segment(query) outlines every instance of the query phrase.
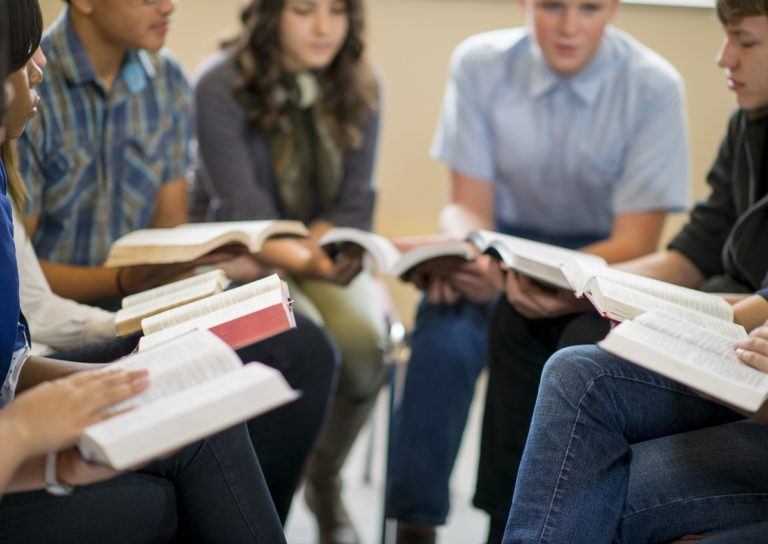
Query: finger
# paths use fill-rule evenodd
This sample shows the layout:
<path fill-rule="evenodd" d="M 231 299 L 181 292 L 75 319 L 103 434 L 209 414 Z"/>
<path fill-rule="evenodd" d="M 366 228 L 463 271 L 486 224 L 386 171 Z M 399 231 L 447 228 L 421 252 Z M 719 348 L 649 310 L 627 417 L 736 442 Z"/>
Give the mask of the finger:
<path fill-rule="evenodd" d="M 435 305 L 441 303 L 441 280 L 438 278 L 433 276 L 428 278 L 426 287 L 427 299 L 429 303 Z"/>

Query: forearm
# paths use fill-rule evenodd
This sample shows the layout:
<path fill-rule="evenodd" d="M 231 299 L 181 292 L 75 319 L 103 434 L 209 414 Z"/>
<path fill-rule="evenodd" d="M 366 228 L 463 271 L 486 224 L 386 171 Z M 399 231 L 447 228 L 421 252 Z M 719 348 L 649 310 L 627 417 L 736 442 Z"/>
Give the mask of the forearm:
<path fill-rule="evenodd" d="M 4 411 L 0 413 L 0 441 L 4 445 L 0 450 L 0 495 L 5 491 L 14 490 L 18 483 L 16 478 L 19 473 L 19 468 L 24 462 L 26 457 L 26 453 L 22 435 L 14 419 L 7 414 L 8 413 Z M 42 485 L 42 472 L 41 470 L 38 483 Z M 26 473 L 21 473 L 22 480 Z"/>
<path fill-rule="evenodd" d="M 495 226 L 490 218 L 474 212 L 468 208 L 460 204 L 454 203 L 450 203 L 443 208 L 439 220 L 440 230 L 453 238 L 460 239 L 464 239 L 470 231 L 477 229 L 493 230 Z"/>
<path fill-rule="evenodd" d="M 83 303 L 96 303 L 116 298 L 120 296 L 117 280 L 118 269 L 114 268 L 76 266 L 50 262 L 41 260 L 40 263 L 53 292 L 64 298 Z"/>
<path fill-rule="evenodd" d="M 744 298 L 734 304 L 734 322 L 742 325 L 748 332 L 764 324 L 768 318 L 768 301 L 762 295 L 753 295 Z"/>
<path fill-rule="evenodd" d="M 657 279 L 685 287 L 698 288 L 704 280 L 702 273 L 691 261 L 680 252 L 672 250 L 667 250 L 636 259 L 616 264 L 617 268 L 641 275 Z"/>
<path fill-rule="evenodd" d="M 91 364 L 56 360 L 43 357 L 32 356 L 27 359 L 22 368 L 20 374 L 16 393 L 20 393 L 37 385 L 43 382 L 60 378 L 85 370 L 94 370 L 104 365 Z"/>

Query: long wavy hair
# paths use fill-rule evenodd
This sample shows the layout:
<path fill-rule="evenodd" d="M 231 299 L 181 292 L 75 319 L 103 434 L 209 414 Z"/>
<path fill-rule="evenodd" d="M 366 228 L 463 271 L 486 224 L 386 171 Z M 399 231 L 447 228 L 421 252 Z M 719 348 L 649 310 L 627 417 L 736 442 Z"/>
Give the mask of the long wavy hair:
<path fill-rule="evenodd" d="M 268 133 L 274 130 L 283 112 L 283 107 L 277 100 L 274 92 L 277 85 L 287 74 L 282 65 L 279 30 L 285 0 L 253 0 L 241 13 L 243 28 L 241 35 L 223 45 L 233 50 L 239 75 L 234 85 L 235 96 L 247 112 L 250 126 L 256 131 Z M 323 74 L 322 84 L 325 98 L 325 107 L 338 123 L 343 147 L 358 147 L 362 142 L 361 125 L 365 116 L 377 107 L 376 83 L 372 71 L 365 58 L 364 27 L 364 16 L 362 0 L 345 0 L 349 22 L 348 35 L 336 56 Z"/>

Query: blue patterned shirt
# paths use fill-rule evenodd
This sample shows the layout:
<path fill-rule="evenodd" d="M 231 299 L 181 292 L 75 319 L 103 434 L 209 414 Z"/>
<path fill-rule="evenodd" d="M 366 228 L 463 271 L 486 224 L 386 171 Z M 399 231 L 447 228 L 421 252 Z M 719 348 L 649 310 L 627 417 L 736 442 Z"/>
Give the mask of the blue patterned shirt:
<path fill-rule="evenodd" d="M 615 215 L 641 211 L 684 209 L 688 202 L 689 171 L 684 100 L 682 78 L 667 61 L 623 32 L 608 27 L 592 60 L 572 77 L 562 77 L 549 67 L 527 29 L 521 28 L 493 31 L 473 36 L 459 46 L 453 56 L 441 119 L 431 153 L 453 169 L 467 176 L 494 183 L 496 219 L 499 225 L 543 239 L 548 235 L 592 236 L 599 238 L 609 236 Z"/>
<path fill-rule="evenodd" d="M 21 170 L 29 192 L 29 212 L 40 216 L 33 243 L 40 259 L 69 264 L 92 266 L 103 264 L 112 241 L 130 231 L 151 226 L 158 192 L 163 185 L 185 174 L 189 166 L 188 146 L 192 127 L 191 91 L 182 69 L 165 51 L 155 54 L 142 50 L 130 51 L 111 90 L 106 91 L 97 78 L 83 45 L 69 21 L 68 9 L 45 35 L 42 46 L 48 60 L 44 82 L 39 88 L 41 107 L 38 117 L 29 124 L 19 143 Z"/>

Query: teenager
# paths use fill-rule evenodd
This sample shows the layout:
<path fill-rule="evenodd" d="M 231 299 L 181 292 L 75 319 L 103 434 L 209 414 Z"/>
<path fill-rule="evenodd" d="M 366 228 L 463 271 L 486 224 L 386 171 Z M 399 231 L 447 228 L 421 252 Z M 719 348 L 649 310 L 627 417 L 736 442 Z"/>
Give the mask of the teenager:
<path fill-rule="evenodd" d="M 4 304 L 0 313 L 0 377 L 3 381 L 2 404 L 7 404 L 18 391 L 21 395 L 0 414 L 0 431 L 7 440 L 0 458 L 0 477 L 7 492 L 22 492 L 6 496 L 0 506 L 0 522 L 6 542 L 79 542 L 90 541 L 133 542 L 165 542 L 175 536 L 203 542 L 284 542 L 282 531 L 256 459 L 242 425 L 184 449 L 168 459 L 148 466 L 142 472 L 120 476 L 105 468 L 86 463 L 72 445 L 84 426 L 104 418 L 95 411 L 117 399 L 130 397 L 148 386 L 146 374 L 108 371 L 82 372 L 68 378 L 64 377 L 87 366 L 29 356 L 28 328 L 20 311 L 8 179 L 0 159 L 0 274 Z M 33 88 L 40 83 L 45 57 L 36 53 L 42 32 L 42 15 L 36 0 L 2 0 L 0 15 L 9 30 L 9 80 L 14 98 L 2 117 L 3 137 L 17 138 L 36 111 L 38 97 Z M 86 485 L 72 495 L 72 484 Z M 80 522 L 85 511 L 90 516 L 87 525 Z M 49 493 L 29 491 L 45 487 Z M 0 81 L 5 85 L 5 70 Z"/>
<path fill-rule="evenodd" d="M 238 274 L 258 276 L 264 264 L 277 265 L 289 274 L 297 309 L 324 326 L 338 346 L 341 354 L 340 376 L 329 418 L 308 464 L 305 499 L 317 518 L 321 543 L 351 543 L 359 540 L 341 500 L 340 471 L 351 446 L 371 408 L 383 378 L 382 344 L 384 324 L 370 272 L 360 272 L 360 255 L 343 252 L 333 259 L 318 246 L 317 239 L 334 226 L 371 228 L 375 192 L 372 179 L 378 134 L 379 112 L 376 81 L 364 56 L 363 13 L 361 0 L 253 0 L 242 13 L 242 34 L 206 64 L 196 83 L 198 136 L 201 155 L 201 178 L 211 200 L 209 215 L 216 220 L 268 219 L 297 219 L 309 225 L 309 242 L 287 241 L 276 256 L 242 257 Z"/>
<path fill-rule="evenodd" d="M 505 540 L 509 542 L 560 542 L 564 538 L 594 542 L 670 540 L 686 534 L 712 532 L 765 520 L 768 486 L 761 468 L 766 437 L 766 425 L 744 420 L 742 415 L 697 396 L 694 391 L 591 347 L 560 352 L 546 366 L 520 471 Z M 726 36 L 717 58 L 740 107 L 733 115 L 708 178 L 712 191 L 691 213 L 690 220 L 665 251 L 621 266 L 632 271 L 690 287 L 731 294 L 736 320 L 752 332 L 749 339 L 736 345 L 741 361 L 768 372 L 765 320 L 768 316 L 767 285 L 768 259 L 761 247 L 766 235 L 765 211 L 768 200 L 765 165 L 768 89 L 764 75 L 768 57 L 768 11 L 764 3 L 751 0 L 721 0 L 715 5 Z M 759 527 L 713 538 L 713 542 L 763 542 L 765 527 Z M 751 416 L 765 422 L 764 407 Z M 591 516 L 589 529 L 584 526 L 585 516 Z M 595 508 L 586 515 L 585 505 Z M 566 471 L 577 477 L 563 478 Z M 759 291 L 760 295 L 738 294 Z"/>
<path fill-rule="evenodd" d="M 687 196 L 688 170 L 682 78 L 670 64 L 631 37 L 609 25 L 619 8 L 616 0 L 520 0 L 527 26 L 490 32 L 471 37 L 456 49 L 432 153 L 450 167 L 451 201 L 442 212 L 441 227 L 458 238 L 475 228 L 490 229 L 592 253 L 614 263 L 655 251 L 666 213 L 685 208 Z M 395 419 L 388 494 L 388 515 L 399 520 L 400 542 L 433 542 L 434 527 L 445 522 L 449 505 L 448 482 L 461 439 L 477 376 L 484 366 L 489 308 L 500 287 L 490 257 L 482 256 L 453 270 L 417 270 L 416 279 L 428 295 L 418 311 L 402 405 Z M 585 328 L 597 339 L 607 328 L 597 317 L 569 315 L 549 320 L 530 320 L 522 316 L 506 335 L 531 357 L 541 357 L 538 370 L 521 388 L 530 387 L 531 393 L 505 399 L 520 404 L 521 420 L 532 407 L 540 368 L 547 359 L 538 343 L 564 341 L 572 328 Z M 486 479 L 481 467 L 476 504 L 486 509 L 493 506 L 496 472 Z M 515 424 L 483 435 L 484 449 L 488 439 L 514 442 L 527 431 L 527 421 L 518 429 Z M 489 381 L 489 394 L 493 396 L 494 380 Z"/>
<path fill-rule="evenodd" d="M 191 90 L 178 63 L 163 48 L 175 5 L 173 1 L 72 0 L 43 38 L 42 47 L 49 61 L 46 79 L 38 88 L 44 105 L 19 142 L 20 169 L 28 190 L 27 227 L 47 280 L 57 295 L 83 302 L 112 302 L 127 293 L 168 279 L 189 265 L 134 267 L 116 270 L 102 267 L 109 245 L 132 229 L 173 226 L 187 220 L 185 174 L 190 165 L 188 154 L 192 129 Z M 305 392 L 300 400 L 248 423 L 252 441 L 262 459 L 266 477 L 281 518 L 285 519 L 309 452 L 323 422 L 335 377 L 336 355 L 324 332 L 308 320 L 298 317 L 300 328 L 239 351 L 244 360 L 259 360 L 282 371 L 291 385 Z M 113 343 L 58 355 L 70 359 L 102 360 L 115 356 Z"/>

